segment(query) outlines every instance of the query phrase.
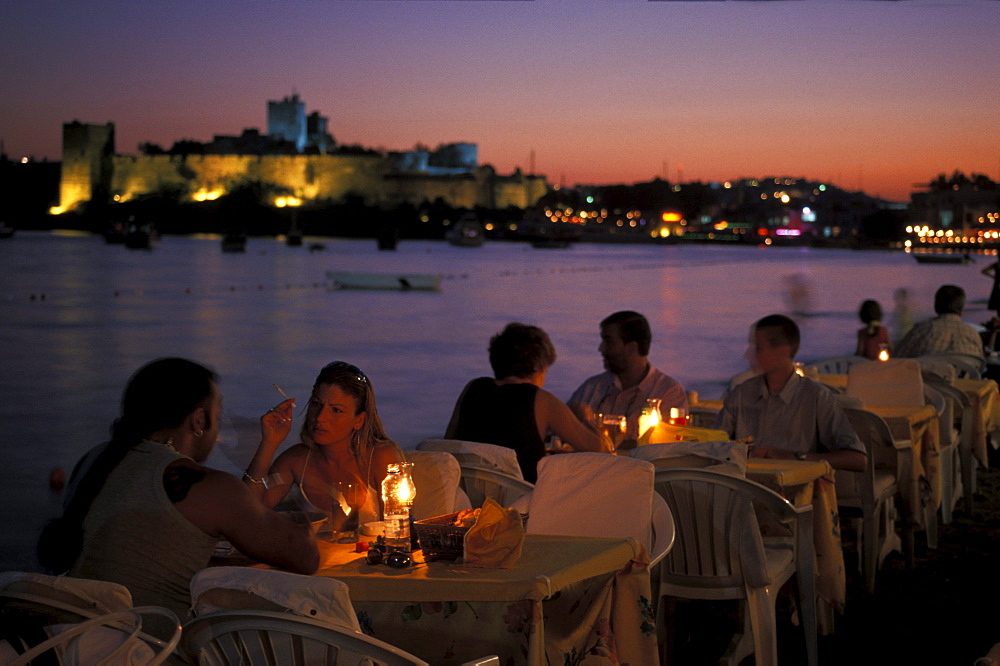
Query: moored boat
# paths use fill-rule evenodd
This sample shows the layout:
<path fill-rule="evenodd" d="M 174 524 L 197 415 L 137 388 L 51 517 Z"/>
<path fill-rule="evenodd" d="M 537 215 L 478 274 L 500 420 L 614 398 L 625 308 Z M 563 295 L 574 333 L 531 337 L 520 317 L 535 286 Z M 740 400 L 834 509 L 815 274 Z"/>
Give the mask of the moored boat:
<path fill-rule="evenodd" d="M 452 245 L 462 247 L 481 247 L 485 239 L 483 226 L 473 217 L 469 216 L 463 216 L 456 224 L 449 228 L 445 235 L 445 239 Z"/>
<path fill-rule="evenodd" d="M 0 222 L 0 239 L 5 238 L 11 238 L 14 234 L 16 230 L 12 227 L 8 226 L 4 223 Z"/>
<path fill-rule="evenodd" d="M 413 290 L 434 291 L 440 290 L 441 274 L 410 274 L 343 271 L 327 271 L 327 277 L 333 281 L 333 288 L 340 289 L 396 290 L 407 291 Z"/>
<path fill-rule="evenodd" d="M 127 248 L 134 249 L 151 249 L 152 243 L 153 228 L 151 224 L 141 225 L 134 224 L 129 226 L 124 236 L 124 244 Z"/>
<path fill-rule="evenodd" d="M 247 238 L 246 234 L 241 231 L 232 231 L 225 235 L 221 242 L 222 251 L 228 253 L 239 253 L 246 252 Z"/>
<path fill-rule="evenodd" d="M 918 263 L 931 264 L 959 264 L 964 265 L 974 261 L 969 254 L 935 253 L 914 253 L 914 258 Z"/>

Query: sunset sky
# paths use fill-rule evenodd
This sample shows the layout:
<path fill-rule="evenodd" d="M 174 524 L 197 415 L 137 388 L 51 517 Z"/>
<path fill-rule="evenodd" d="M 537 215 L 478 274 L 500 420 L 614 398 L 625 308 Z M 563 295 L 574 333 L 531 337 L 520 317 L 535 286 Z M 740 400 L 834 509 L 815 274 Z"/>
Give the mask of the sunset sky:
<path fill-rule="evenodd" d="M 649 2 L 642 0 L 276 0 L 261 2 L 168 0 L 83 2 L 40 0 L 7 0 L 0 4 L 0 137 L 9 156 L 60 159 L 62 122 L 115 122 L 118 153 L 135 153 L 141 141 L 169 146 L 178 139 L 210 140 L 214 134 L 237 134 L 249 126 L 266 131 L 266 101 L 297 92 L 311 110 L 327 115 L 336 141 L 397 150 L 456 141 L 478 143 L 480 163 L 491 163 L 502 173 L 528 168 L 534 150 L 535 171 L 566 185 L 640 182 L 655 177 L 703 181 L 780 175 L 813 178 L 897 200 L 907 200 L 914 185 L 956 169 L 1000 179 L 1000 2 L 993 0 L 920 1 L 810 0 L 783 2 Z"/>

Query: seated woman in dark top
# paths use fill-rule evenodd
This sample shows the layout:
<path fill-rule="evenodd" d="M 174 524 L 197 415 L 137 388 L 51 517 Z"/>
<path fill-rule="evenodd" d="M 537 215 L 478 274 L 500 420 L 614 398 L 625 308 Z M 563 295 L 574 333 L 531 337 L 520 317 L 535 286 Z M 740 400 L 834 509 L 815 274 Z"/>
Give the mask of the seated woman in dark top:
<path fill-rule="evenodd" d="M 490 340 L 489 357 L 495 378 L 483 377 L 472 380 L 464 389 L 457 402 L 445 436 L 450 439 L 489 443 L 514 449 L 525 480 L 534 483 L 537 477 L 536 464 L 545 454 L 544 440 L 550 432 L 578 451 L 611 452 L 611 443 L 590 426 L 582 423 L 562 401 L 543 388 L 547 370 L 556 361 L 556 352 L 547 334 L 540 328 L 519 323 L 510 323 Z"/>

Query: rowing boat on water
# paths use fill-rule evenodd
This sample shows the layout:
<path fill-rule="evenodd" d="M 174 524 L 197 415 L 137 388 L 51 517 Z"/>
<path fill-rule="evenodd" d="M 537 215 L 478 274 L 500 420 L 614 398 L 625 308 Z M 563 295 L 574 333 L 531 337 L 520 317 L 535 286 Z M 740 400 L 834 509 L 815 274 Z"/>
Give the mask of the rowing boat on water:
<path fill-rule="evenodd" d="M 439 291 L 442 276 L 438 274 L 410 274 L 336 271 L 327 271 L 327 277 L 333 281 L 333 288 L 344 289 L 400 290 L 405 291 L 414 290 Z"/>

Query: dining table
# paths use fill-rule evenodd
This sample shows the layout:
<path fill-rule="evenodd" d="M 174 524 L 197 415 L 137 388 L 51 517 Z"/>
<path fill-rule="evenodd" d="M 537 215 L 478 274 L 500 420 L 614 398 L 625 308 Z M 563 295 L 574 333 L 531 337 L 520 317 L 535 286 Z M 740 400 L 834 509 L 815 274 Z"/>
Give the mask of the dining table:
<path fill-rule="evenodd" d="M 746 477 L 780 494 L 797 507 L 812 505 L 814 550 L 816 559 L 816 588 L 818 597 L 825 603 L 818 606 L 819 629 L 821 634 L 828 634 L 833 632 L 833 610 L 843 613 L 846 607 L 846 576 L 836 497 L 835 472 L 826 460 L 792 460 L 761 458 L 750 458 L 747 463 Z M 766 537 L 783 528 L 764 519 L 761 525 L 762 536 Z"/>
<path fill-rule="evenodd" d="M 989 434 L 1000 429 L 1000 392 L 996 381 L 989 379 L 959 378 L 954 381 L 954 386 L 962 391 L 969 400 L 972 411 L 972 430 L 967 437 L 971 451 L 981 465 L 985 468 L 989 467 L 988 454 Z"/>
<path fill-rule="evenodd" d="M 497 654 L 501 662 L 536 665 L 573 663 L 602 664 L 658 664 L 657 643 L 647 555 L 644 546 L 634 539 L 555 536 L 526 533 L 520 558 L 512 568 L 477 568 L 454 561 L 425 559 L 420 551 L 413 553 L 413 566 L 399 569 L 367 562 L 365 552 L 356 552 L 355 545 L 320 541 L 321 566 L 314 575 L 334 577 L 346 584 L 363 631 L 434 664 L 455 665 L 486 655 Z"/>

